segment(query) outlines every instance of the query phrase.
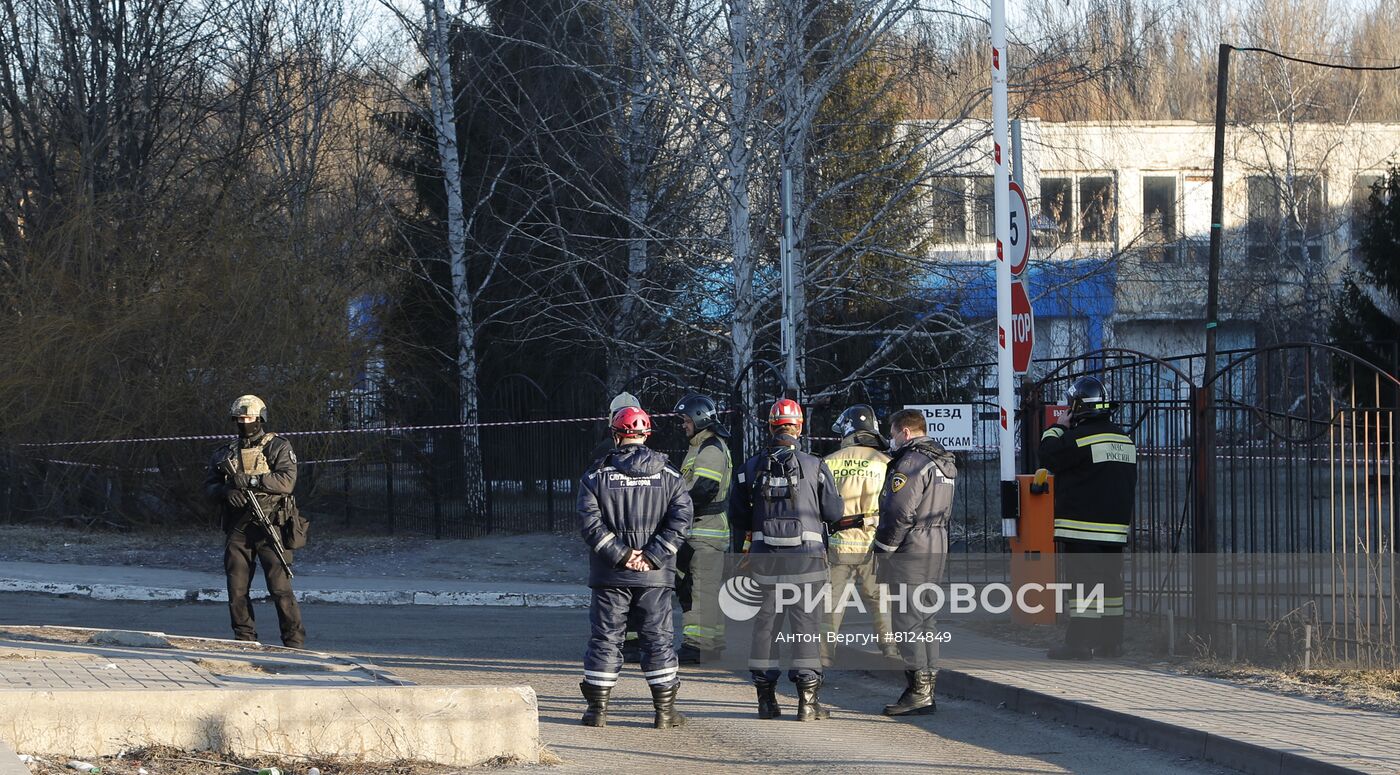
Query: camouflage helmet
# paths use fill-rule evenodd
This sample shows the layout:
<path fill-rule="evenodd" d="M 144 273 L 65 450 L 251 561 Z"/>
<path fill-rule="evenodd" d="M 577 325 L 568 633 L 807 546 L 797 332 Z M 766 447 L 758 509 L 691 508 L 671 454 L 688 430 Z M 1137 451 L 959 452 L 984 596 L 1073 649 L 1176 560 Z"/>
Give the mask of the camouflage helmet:
<path fill-rule="evenodd" d="M 249 394 L 236 398 L 231 404 L 229 412 L 230 417 L 251 416 L 257 416 L 261 421 L 266 422 L 268 417 L 266 404 L 257 396 Z"/>

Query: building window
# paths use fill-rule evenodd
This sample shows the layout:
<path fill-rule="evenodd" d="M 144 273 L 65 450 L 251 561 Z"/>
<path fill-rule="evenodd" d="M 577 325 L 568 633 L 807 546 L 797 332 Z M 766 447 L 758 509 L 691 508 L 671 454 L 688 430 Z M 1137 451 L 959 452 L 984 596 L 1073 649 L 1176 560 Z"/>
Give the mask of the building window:
<path fill-rule="evenodd" d="M 1177 214 L 1177 179 L 1173 176 L 1144 176 L 1143 181 L 1143 240 L 1147 261 L 1167 261 L 1176 260 L 1178 251 L 1176 218 Z"/>
<path fill-rule="evenodd" d="M 1351 213 L 1352 225 L 1351 232 L 1354 241 L 1360 236 L 1359 226 L 1370 213 L 1370 198 L 1375 191 L 1376 186 L 1385 178 L 1381 175 L 1372 173 L 1357 176 L 1354 182 L 1351 197 Z"/>
<path fill-rule="evenodd" d="M 930 201 L 935 242 L 941 244 L 964 243 L 967 238 L 967 224 L 965 179 L 959 177 L 934 180 Z"/>
<path fill-rule="evenodd" d="M 975 227 L 977 242 L 996 242 L 995 224 L 994 176 L 976 176 L 971 179 Z"/>
<path fill-rule="evenodd" d="M 1266 261 L 1285 255 L 1294 262 L 1319 262 L 1323 256 L 1323 240 L 1326 227 L 1325 190 L 1321 178 L 1315 175 L 1299 175 L 1290 182 L 1267 176 L 1248 177 L 1248 254 L 1251 260 Z"/>
<path fill-rule="evenodd" d="M 1116 223 L 1116 207 L 1113 182 L 1111 177 L 1086 177 L 1079 180 L 1078 193 L 1080 224 L 1080 240 L 1088 242 L 1109 242 L 1113 240 Z"/>
<path fill-rule="evenodd" d="M 1042 177 L 1040 183 L 1040 213 L 1054 221 L 1058 227 L 1061 239 L 1072 239 L 1074 232 L 1074 212 L 1072 198 L 1072 180 L 1064 177 Z"/>

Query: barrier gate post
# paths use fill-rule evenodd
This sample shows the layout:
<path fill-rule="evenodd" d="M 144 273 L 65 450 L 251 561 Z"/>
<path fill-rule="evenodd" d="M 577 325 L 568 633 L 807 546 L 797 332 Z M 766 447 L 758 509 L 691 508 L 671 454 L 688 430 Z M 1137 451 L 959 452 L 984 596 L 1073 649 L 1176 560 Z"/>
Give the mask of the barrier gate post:
<path fill-rule="evenodd" d="M 1017 601 L 1024 599 L 1027 608 L 1040 607 L 1040 611 L 1033 613 L 1025 610 L 1018 604 L 1012 606 L 1012 618 L 1014 623 L 1052 625 L 1056 622 L 1054 590 L 1048 586 L 1056 581 L 1056 570 L 1053 531 L 1054 507 L 1054 477 L 1047 475 L 1043 469 L 1035 475 L 1017 475 L 1020 506 L 1020 525 L 1016 535 L 1008 539 L 1011 551 L 1010 577 Z M 1041 588 L 1021 594 L 1021 588 L 1028 584 L 1038 584 Z M 1043 477 L 1043 488 L 1036 483 L 1037 477 Z"/>

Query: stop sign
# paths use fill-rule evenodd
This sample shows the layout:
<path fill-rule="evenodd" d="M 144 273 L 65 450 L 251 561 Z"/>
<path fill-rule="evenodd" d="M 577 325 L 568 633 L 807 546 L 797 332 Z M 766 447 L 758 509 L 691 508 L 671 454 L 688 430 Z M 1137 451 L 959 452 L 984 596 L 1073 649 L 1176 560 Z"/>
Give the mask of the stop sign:
<path fill-rule="evenodd" d="M 1021 278 L 1013 278 L 1011 285 L 1011 342 L 1013 369 L 1017 374 L 1026 374 L 1031 361 L 1034 343 L 1033 313 L 1030 301 Z"/>

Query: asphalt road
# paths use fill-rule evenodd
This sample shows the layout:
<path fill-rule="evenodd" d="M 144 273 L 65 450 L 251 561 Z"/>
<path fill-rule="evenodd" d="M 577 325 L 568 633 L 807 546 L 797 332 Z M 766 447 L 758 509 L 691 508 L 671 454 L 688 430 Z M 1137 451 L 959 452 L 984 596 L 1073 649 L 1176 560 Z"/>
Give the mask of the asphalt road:
<path fill-rule="evenodd" d="M 1229 773 L 1218 766 L 1164 754 L 1101 735 L 970 702 L 940 698 L 938 714 L 903 721 L 878 715 L 879 709 L 898 694 L 897 687 L 862 672 L 830 671 L 822 699 L 833 707 L 833 719 L 823 722 L 759 721 L 754 714 L 753 691 L 745 675 L 716 669 L 684 670 L 680 706 L 692 722 L 680 730 L 657 731 L 650 728 L 651 707 L 645 684 L 631 665 L 614 694 L 612 726 L 600 730 L 577 725 L 583 705 L 577 689 L 588 622 L 584 610 L 554 609 L 304 605 L 310 648 L 358 655 L 415 682 L 427 684 L 530 684 L 539 696 L 543 739 L 564 763 L 546 768 L 549 772 L 755 772 L 820 773 L 856 766 L 864 772 L 1017 773 Z M 226 608 L 215 604 L 110 602 L 0 593 L 0 623 L 62 625 L 154 630 L 175 634 L 227 637 Z M 265 637 L 275 639 L 275 612 L 266 604 L 258 606 Z M 779 692 L 789 716 L 796 703 L 791 685 L 784 683 Z"/>

